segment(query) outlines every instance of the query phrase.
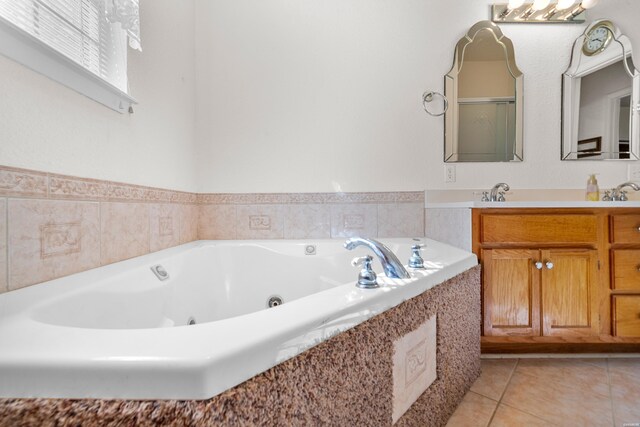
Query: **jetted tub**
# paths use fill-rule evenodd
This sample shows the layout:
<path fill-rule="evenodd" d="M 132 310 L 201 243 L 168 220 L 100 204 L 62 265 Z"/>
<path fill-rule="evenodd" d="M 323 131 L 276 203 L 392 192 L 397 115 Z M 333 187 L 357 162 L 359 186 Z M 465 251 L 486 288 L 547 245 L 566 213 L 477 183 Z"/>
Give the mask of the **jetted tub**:
<path fill-rule="evenodd" d="M 343 240 L 266 241 L 199 241 L 0 295 L 0 397 L 120 398 L 143 399 L 206 399 L 222 392 L 304 351 L 309 348 L 461 273 L 478 264 L 474 254 L 428 239 L 422 239 L 426 270 L 410 270 L 411 279 L 391 279 L 384 276 L 377 260 L 373 264 L 382 287 L 370 291 L 354 286 L 360 268 L 351 267 L 351 259 L 371 253 L 364 246 L 351 251 L 343 249 Z M 381 239 L 406 265 L 414 239 Z M 161 281 L 150 268 L 161 264 L 170 277 Z M 283 300 L 283 304 L 268 309 L 268 302 L 274 296 Z"/>

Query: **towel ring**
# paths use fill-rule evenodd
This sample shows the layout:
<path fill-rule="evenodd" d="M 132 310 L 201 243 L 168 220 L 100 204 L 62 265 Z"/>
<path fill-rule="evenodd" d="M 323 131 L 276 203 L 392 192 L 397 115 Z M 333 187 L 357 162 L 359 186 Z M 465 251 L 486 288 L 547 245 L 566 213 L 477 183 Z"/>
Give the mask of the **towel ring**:
<path fill-rule="evenodd" d="M 430 115 L 434 117 L 438 117 L 444 115 L 448 109 L 448 101 L 446 97 L 438 92 L 431 91 L 423 93 L 423 107 L 426 112 Z M 434 113 L 430 112 L 427 108 L 427 104 L 433 101 L 434 95 L 440 96 L 443 100 L 444 106 L 444 110 L 440 113 Z"/>

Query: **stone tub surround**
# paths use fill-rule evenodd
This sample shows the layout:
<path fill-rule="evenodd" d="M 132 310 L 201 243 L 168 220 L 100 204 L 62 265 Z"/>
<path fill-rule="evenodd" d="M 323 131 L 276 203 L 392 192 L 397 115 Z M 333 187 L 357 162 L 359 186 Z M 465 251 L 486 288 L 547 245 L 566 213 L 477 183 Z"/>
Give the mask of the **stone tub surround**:
<path fill-rule="evenodd" d="M 0 293 L 8 291 L 200 239 L 292 239 L 346 237 L 357 235 L 372 237 L 424 237 L 424 192 L 317 193 L 231 194 L 200 194 L 91 179 L 0 166 Z"/>
<path fill-rule="evenodd" d="M 148 426 L 289 425 L 294 426 L 327 425 L 392 426 L 393 383 L 392 378 L 394 341 L 414 331 L 432 316 L 437 317 L 437 378 L 397 422 L 396 426 L 443 426 L 480 373 L 480 344 L 477 332 L 480 325 L 480 266 L 469 270 L 275 367 L 211 399 L 200 401 L 165 401 L 38 399 L 0 399 L 0 427 L 11 427 L 53 424 L 63 426 L 118 426 L 125 425 Z"/>

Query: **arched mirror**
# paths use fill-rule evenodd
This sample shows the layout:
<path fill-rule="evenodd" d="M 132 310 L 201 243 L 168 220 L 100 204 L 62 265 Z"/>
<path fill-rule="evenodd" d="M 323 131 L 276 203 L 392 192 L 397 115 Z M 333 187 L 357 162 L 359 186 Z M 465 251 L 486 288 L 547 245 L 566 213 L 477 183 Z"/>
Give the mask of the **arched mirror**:
<path fill-rule="evenodd" d="M 640 74 L 633 63 L 631 43 L 610 20 L 597 20 L 590 25 L 580 37 L 574 42 L 570 66 L 563 75 L 562 110 L 562 145 L 561 156 L 562 160 L 638 160 L 640 155 L 639 146 L 639 114 Z"/>
<path fill-rule="evenodd" d="M 445 162 L 501 162 L 522 161 L 523 157 L 522 125 L 523 115 L 523 76 L 516 65 L 513 44 L 502 32 L 499 27 L 490 21 L 481 21 L 472 26 L 466 35 L 457 43 L 454 54 L 453 66 L 445 78 L 445 93 L 449 101 L 449 108 L 445 115 Z"/>

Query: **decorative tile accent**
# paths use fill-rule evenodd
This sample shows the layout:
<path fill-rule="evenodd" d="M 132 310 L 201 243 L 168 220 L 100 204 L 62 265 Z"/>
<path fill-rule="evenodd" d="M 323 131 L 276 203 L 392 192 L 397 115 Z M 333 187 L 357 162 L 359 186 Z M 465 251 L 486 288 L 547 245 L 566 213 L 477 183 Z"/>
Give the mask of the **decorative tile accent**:
<path fill-rule="evenodd" d="M 341 205 L 331 205 L 331 237 L 350 237 L 357 236 L 373 238 L 377 236 L 377 205 L 373 204 L 341 204 Z"/>
<path fill-rule="evenodd" d="M 424 237 L 424 205 L 421 203 L 395 203 L 391 204 L 378 204 L 378 237 Z"/>
<path fill-rule="evenodd" d="M 80 222 L 60 224 L 53 223 L 40 225 L 41 247 L 41 258 L 45 258 L 76 253 L 81 252 L 81 225 Z"/>
<path fill-rule="evenodd" d="M 342 226 L 346 229 L 360 230 L 364 230 L 365 226 L 365 216 L 361 214 L 344 214 L 342 218 L 343 222 Z"/>
<path fill-rule="evenodd" d="M 6 228 L 7 220 L 7 203 L 6 199 L 0 199 L 0 293 L 8 291 L 7 266 L 7 226 Z"/>
<path fill-rule="evenodd" d="M 237 207 L 234 205 L 202 205 L 199 210 L 198 233 L 198 239 L 219 239 L 223 240 L 228 239 L 236 239 L 236 213 Z"/>
<path fill-rule="evenodd" d="M 425 204 L 425 191 L 416 191 L 414 192 L 395 192 L 396 196 L 395 201 L 397 203 L 420 203 L 423 207 Z"/>
<path fill-rule="evenodd" d="M 331 238 L 331 214 L 329 205 L 315 204 L 307 205 L 286 205 L 285 207 L 284 238 L 289 239 L 318 238 Z"/>
<path fill-rule="evenodd" d="M 197 240 L 198 240 L 198 233 L 199 209 L 198 205 L 182 204 L 178 205 L 179 225 L 179 243 L 182 244 Z"/>
<path fill-rule="evenodd" d="M 271 217 L 267 215 L 249 215 L 249 230 L 271 230 Z"/>
<path fill-rule="evenodd" d="M 424 192 L 370 192 L 364 193 L 256 193 L 234 194 L 223 193 L 209 194 L 198 194 L 198 203 L 203 204 L 279 204 L 329 204 L 352 203 L 380 203 L 411 202 L 422 203 L 424 206 Z"/>
<path fill-rule="evenodd" d="M 153 252 L 170 247 L 179 245 L 180 218 L 179 215 L 178 205 L 172 204 L 152 204 L 150 207 L 150 224 L 149 228 L 150 234 L 150 250 Z"/>
<path fill-rule="evenodd" d="M 96 267 L 100 265 L 99 204 L 90 202 L 81 202 L 38 200 L 10 199 L 8 206 L 8 240 L 10 275 L 9 280 L 9 290 L 15 289 Z"/>
<path fill-rule="evenodd" d="M 394 424 L 427 389 L 437 379 L 436 354 L 436 335 L 437 329 L 436 316 L 432 316 L 415 330 L 394 341 L 393 368 L 393 408 L 392 419 Z"/>
<path fill-rule="evenodd" d="M 150 210 L 148 204 L 134 203 L 118 203 L 106 202 L 101 204 L 101 261 L 103 265 L 145 254 L 150 251 Z"/>
<path fill-rule="evenodd" d="M 405 364 L 405 385 L 410 386 L 423 374 L 426 372 L 427 366 L 426 360 L 427 346 L 427 341 L 425 340 L 420 342 L 413 348 L 406 353 Z"/>
<path fill-rule="evenodd" d="M 197 199 L 197 195 L 193 193 L 181 192 L 114 182 L 57 175 L 50 175 L 49 184 L 50 195 L 58 198 L 73 199 L 111 201 L 154 202 L 194 203 Z"/>
<path fill-rule="evenodd" d="M 284 207 L 280 205 L 237 205 L 236 223 L 237 239 L 280 239 L 284 238 Z"/>
<path fill-rule="evenodd" d="M 0 195 L 9 196 L 22 196 L 20 197 L 34 196 L 47 197 L 48 180 L 47 175 L 48 174 L 21 169 L 5 167 L 0 167 Z"/>
<path fill-rule="evenodd" d="M 106 200 L 108 196 L 109 183 L 105 181 L 58 176 L 51 176 L 49 184 L 50 195 L 59 198 L 81 198 L 95 200 Z"/>

